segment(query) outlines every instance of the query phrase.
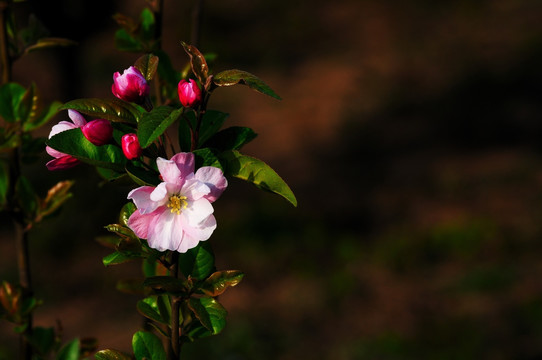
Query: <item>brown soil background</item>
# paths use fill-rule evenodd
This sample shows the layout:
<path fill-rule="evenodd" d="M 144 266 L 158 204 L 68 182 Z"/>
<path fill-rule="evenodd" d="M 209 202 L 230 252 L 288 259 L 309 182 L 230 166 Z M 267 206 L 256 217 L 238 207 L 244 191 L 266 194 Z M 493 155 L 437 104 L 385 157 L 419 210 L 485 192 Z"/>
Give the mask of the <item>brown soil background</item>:
<path fill-rule="evenodd" d="M 284 100 L 276 101 L 240 86 L 215 92 L 209 106 L 230 113 L 229 125 L 251 126 L 260 136 L 243 151 L 266 161 L 289 183 L 299 199 L 296 210 L 281 199 L 234 181 L 215 208 L 219 226 L 212 239 L 219 268 L 242 269 L 247 277 L 220 299 L 229 311 L 228 325 L 221 335 L 185 347 L 186 359 L 542 359 L 542 268 L 540 264 L 542 200 L 542 99 L 542 4 L 533 0 L 379 2 L 374 0 L 298 1 L 232 0 L 206 3 L 200 49 L 218 54 L 214 69 L 242 68 L 263 78 Z M 94 241 L 105 225 L 114 222 L 130 186 L 98 186 L 96 173 L 85 167 L 54 174 L 47 173 L 43 162 L 25 168 L 42 192 L 59 179 L 76 179 L 75 195 L 58 218 L 43 224 L 31 234 L 32 273 L 37 295 L 45 302 L 36 312 L 36 324 L 50 327 L 60 320 L 65 338 L 95 336 L 101 348 L 130 349 L 131 337 L 142 323 L 134 308 L 138 297 L 117 293 L 115 283 L 138 272 L 137 264 L 104 268 L 100 258 L 108 253 Z M 81 97 L 110 97 L 111 74 L 129 66 L 138 56 L 114 51 L 114 12 L 137 16 L 144 1 L 89 2 L 64 0 L 31 5 L 53 35 L 78 40 L 78 47 L 33 53 L 15 65 L 15 80 L 25 85 L 34 80 L 46 98 L 67 101 Z M 178 69 L 187 61 L 178 41 L 188 39 L 190 2 L 166 1 L 164 46 Z M 0 248 L 0 278 L 16 281 L 10 223 L 2 220 Z M 0 359 L 13 359 L 16 348 L 10 323 L 0 323 Z"/>

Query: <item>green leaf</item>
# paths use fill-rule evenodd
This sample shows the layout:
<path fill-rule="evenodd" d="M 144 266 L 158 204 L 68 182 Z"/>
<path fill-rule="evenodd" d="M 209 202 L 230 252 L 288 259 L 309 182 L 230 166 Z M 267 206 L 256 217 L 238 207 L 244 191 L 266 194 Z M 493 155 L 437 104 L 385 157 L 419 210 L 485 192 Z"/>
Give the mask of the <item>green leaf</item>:
<path fill-rule="evenodd" d="M 229 86 L 240 84 L 249 86 L 250 88 L 259 92 L 266 95 L 270 96 L 279 100 L 281 99 L 271 88 L 260 79 L 254 75 L 242 70 L 233 69 L 221 72 L 215 75 L 213 79 L 214 84 L 220 87 Z"/>
<path fill-rule="evenodd" d="M 47 328 L 41 327 L 34 327 L 31 334 L 27 338 L 28 341 L 37 352 L 39 355 L 45 356 L 52 350 L 55 344 L 55 333 L 52 327 Z"/>
<path fill-rule="evenodd" d="M 0 209 L 5 205 L 7 198 L 7 194 L 9 187 L 9 170 L 6 164 L 2 161 L 0 161 Z"/>
<path fill-rule="evenodd" d="M 40 217 L 44 217 L 51 214 L 59 208 L 65 201 L 69 199 L 73 195 L 69 191 L 73 185 L 75 181 L 60 181 L 50 189 L 45 199 L 41 202 L 40 207 Z"/>
<path fill-rule="evenodd" d="M 136 360 L 166 360 L 166 354 L 161 341 L 157 336 L 152 333 L 140 331 L 135 333 L 132 339 L 132 344 L 133 350 Z"/>
<path fill-rule="evenodd" d="M 292 205 L 297 206 L 297 200 L 291 189 L 275 171 L 261 160 L 241 154 L 237 151 L 227 151 L 220 154 L 221 162 L 224 168 L 224 172 L 229 175 L 244 180 L 253 184 L 259 188 L 279 195 L 289 201 Z"/>
<path fill-rule="evenodd" d="M 193 153 L 195 156 L 195 165 L 197 169 L 203 166 L 213 166 L 222 169 L 222 165 L 218 156 L 218 151 L 214 149 L 208 148 L 204 148 L 193 151 Z"/>
<path fill-rule="evenodd" d="M 144 50 L 143 44 L 125 29 L 118 29 L 115 34 L 115 45 L 117 49 L 121 51 L 136 52 L 140 52 Z"/>
<path fill-rule="evenodd" d="M 135 212 L 136 208 L 135 204 L 132 202 L 128 202 L 122 207 L 120 212 L 119 215 L 119 224 L 123 226 L 128 226 L 128 220 L 131 215 Z"/>
<path fill-rule="evenodd" d="M 94 145 L 86 139 L 80 128 L 63 131 L 47 140 L 47 145 L 63 153 L 71 155 L 84 162 L 100 167 L 111 169 L 121 173 L 124 169 L 126 159 L 120 147 L 113 145 L 109 145 L 98 146 Z"/>
<path fill-rule="evenodd" d="M 183 281 L 170 276 L 154 276 L 152 277 L 146 278 L 143 284 L 144 286 L 149 287 L 156 291 L 165 292 L 173 294 L 185 294 L 187 290 L 187 284 Z"/>
<path fill-rule="evenodd" d="M 157 300 L 157 296 L 151 296 L 137 302 L 137 310 L 144 316 L 152 320 L 169 326 L 169 322 L 161 316 L 160 311 L 158 307 Z"/>
<path fill-rule="evenodd" d="M 140 14 L 141 26 L 141 39 L 146 42 L 152 41 L 155 36 L 155 18 L 153 12 L 148 8 L 144 8 Z"/>
<path fill-rule="evenodd" d="M 181 253 L 179 257 L 180 270 L 186 277 L 190 276 L 195 279 L 202 280 L 208 277 L 215 269 L 215 258 L 209 242 L 205 241 L 199 243 L 196 247 L 189 250 L 185 253 Z"/>
<path fill-rule="evenodd" d="M 17 120 L 25 123 L 26 121 L 34 119 L 37 115 L 38 102 L 39 96 L 39 92 L 35 84 L 32 83 L 23 95 L 17 109 Z"/>
<path fill-rule="evenodd" d="M 61 106 L 59 110 L 68 109 L 72 109 L 96 118 L 106 119 L 115 122 L 122 122 L 135 124 L 138 122 L 145 110 L 137 105 L 123 101 L 119 99 L 107 99 L 88 98 L 84 99 L 78 99 L 70 101 Z"/>
<path fill-rule="evenodd" d="M 134 260 L 134 259 L 141 258 L 141 255 L 127 252 L 118 252 L 118 251 L 103 257 L 102 261 L 105 266 L 117 265 L 123 263 Z"/>
<path fill-rule="evenodd" d="M 204 293 L 210 296 L 215 297 L 220 295 L 226 291 L 230 287 L 236 286 L 242 279 L 245 275 L 241 271 L 235 270 L 225 270 L 216 272 L 209 276 L 199 288 Z"/>
<path fill-rule="evenodd" d="M 46 106 L 44 110 L 38 116 L 29 118 L 23 125 L 23 131 L 28 132 L 35 130 L 46 124 L 53 116 L 55 116 L 62 105 L 62 103 L 55 101 Z"/>
<path fill-rule="evenodd" d="M 5 121 L 10 122 L 15 122 L 20 120 L 18 112 L 21 101 L 26 91 L 24 87 L 16 83 L 6 83 L 0 87 L 0 116 L 3 117 Z"/>
<path fill-rule="evenodd" d="M 132 360 L 132 357 L 127 354 L 124 353 L 119 351 L 110 349 L 105 349 L 107 350 L 102 350 L 97 352 L 94 356 L 94 360 Z"/>
<path fill-rule="evenodd" d="M 132 180 L 137 184 L 141 186 L 157 186 L 161 182 L 159 177 L 159 173 L 136 165 L 132 162 L 126 162 L 126 171 Z"/>
<path fill-rule="evenodd" d="M 198 49 L 194 46 L 181 42 L 183 47 L 189 56 L 190 58 L 192 70 L 195 75 L 199 80 L 202 85 L 205 86 L 208 76 L 209 69 L 205 58 Z"/>
<path fill-rule="evenodd" d="M 73 46 L 77 45 L 77 42 L 63 38 L 59 38 L 50 37 L 38 39 L 36 43 L 25 48 L 24 53 L 26 54 L 33 51 L 43 49 L 55 47 L 62 47 Z"/>
<path fill-rule="evenodd" d="M 207 110 L 205 114 L 203 115 L 200 126 L 198 144 L 196 144 L 196 150 L 210 138 L 215 135 L 229 116 L 228 113 L 212 110 Z M 182 151 L 190 151 L 192 141 L 190 128 L 196 129 L 196 114 L 192 111 L 183 115 L 183 119 L 180 121 L 178 130 L 179 134 L 179 141 Z"/>
<path fill-rule="evenodd" d="M 205 328 L 209 330 L 213 336 L 220 333 L 226 324 L 226 320 L 227 312 L 224 307 L 213 298 L 209 297 L 202 298 L 189 298 L 188 305 L 190 309 Z"/>
<path fill-rule="evenodd" d="M 55 360 L 77 360 L 79 359 L 80 349 L 80 344 L 79 339 L 75 339 L 62 347 L 56 357 Z"/>
<path fill-rule="evenodd" d="M 32 185 L 29 180 L 25 177 L 21 175 L 17 181 L 15 189 L 16 196 L 19 204 L 27 220 L 33 220 L 36 216 L 38 208 L 38 197 L 34 190 Z"/>
<path fill-rule="evenodd" d="M 233 126 L 220 131 L 206 141 L 203 145 L 203 147 L 208 147 L 217 149 L 222 151 L 231 150 L 239 150 L 243 146 L 253 140 L 257 135 L 251 128 L 245 127 Z"/>
<path fill-rule="evenodd" d="M 144 113 L 140 121 L 137 133 L 138 139 L 142 148 L 146 148 L 164 132 L 183 112 L 185 108 L 174 109 L 168 106 L 160 106 L 147 113 Z"/>
<path fill-rule="evenodd" d="M 147 81 L 152 80 L 157 70 L 159 62 L 159 58 L 152 54 L 145 54 L 136 60 L 134 66 L 140 71 Z"/>

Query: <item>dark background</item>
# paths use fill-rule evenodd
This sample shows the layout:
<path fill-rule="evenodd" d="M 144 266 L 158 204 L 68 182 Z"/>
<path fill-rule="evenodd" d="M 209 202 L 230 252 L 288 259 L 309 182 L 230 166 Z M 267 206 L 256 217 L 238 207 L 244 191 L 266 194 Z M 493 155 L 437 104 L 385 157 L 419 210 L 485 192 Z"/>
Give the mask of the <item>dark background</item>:
<path fill-rule="evenodd" d="M 236 0 L 206 2 L 200 50 L 218 54 L 214 70 L 240 68 L 260 76 L 284 99 L 279 102 L 240 86 L 215 92 L 209 106 L 230 113 L 229 125 L 251 126 L 260 136 L 243 151 L 267 162 L 289 183 L 299 199 L 299 208 L 235 180 L 214 207 L 219 226 L 211 239 L 220 269 L 243 269 L 245 280 L 220 298 L 230 314 L 224 333 L 185 347 L 185 359 L 542 359 L 542 241 L 542 145 L 542 66 L 542 4 L 536 0 L 456 1 L 413 0 L 406 2 L 366 0 L 322 1 Z M 115 281 L 138 274 L 137 264 L 104 268 L 100 258 L 108 253 L 93 240 L 113 221 L 131 186 L 96 185 L 99 179 L 92 169 L 82 166 L 65 172 L 47 173 L 43 162 L 25 169 L 43 192 L 59 179 L 76 179 L 75 196 L 65 207 L 60 217 L 41 225 L 31 235 L 34 285 L 44 303 L 36 312 L 36 324 L 49 327 L 61 321 L 66 342 L 75 336 L 97 336 L 101 348 L 130 349 L 131 336 L 142 324 L 135 310 L 136 297 L 116 292 Z M 67 1 L 44 1 L 29 5 L 54 35 L 78 41 L 77 47 L 33 53 L 15 65 L 15 79 L 25 85 L 35 81 L 47 99 L 65 101 L 82 97 L 111 97 L 112 74 L 129 66 L 139 56 L 115 51 L 113 13 L 120 12 L 137 17 L 145 1 Z M 164 47 L 179 70 L 188 61 L 178 42 L 189 39 L 191 1 L 166 1 Z M 0 277 L 16 282 L 9 222 L 2 221 Z M 0 324 L 0 359 L 12 359 L 16 347 L 9 323 Z"/>

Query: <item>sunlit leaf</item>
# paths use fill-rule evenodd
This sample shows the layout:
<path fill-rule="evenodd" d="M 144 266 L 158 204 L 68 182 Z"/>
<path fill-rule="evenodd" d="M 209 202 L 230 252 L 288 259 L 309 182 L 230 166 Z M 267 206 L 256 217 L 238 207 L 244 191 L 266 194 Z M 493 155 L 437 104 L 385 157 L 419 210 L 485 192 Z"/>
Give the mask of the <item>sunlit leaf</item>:
<path fill-rule="evenodd" d="M 221 72 L 215 75 L 213 79 L 214 84 L 220 87 L 236 85 L 237 84 L 241 84 L 249 86 L 252 89 L 264 94 L 280 100 L 281 98 L 266 84 L 260 79 L 254 75 L 245 71 L 234 69 Z"/>
<path fill-rule="evenodd" d="M 142 148 L 146 148 L 161 135 L 162 135 L 167 128 L 181 115 L 185 108 L 174 109 L 168 106 L 161 106 L 154 109 L 150 112 L 145 113 L 140 120 L 139 126 L 137 132 L 138 139 Z"/>
<path fill-rule="evenodd" d="M 63 153 L 71 155 L 84 162 L 100 167 L 111 169 L 121 173 L 124 169 L 126 159 L 120 147 L 113 145 L 96 146 L 86 139 L 80 129 L 71 129 L 59 133 L 47 140 L 47 145 Z"/>
<path fill-rule="evenodd" d="M 132 344 L 133 350 L 136 360 L 166 360 L 166 354 L 161 341 L 157 336 L 152 333 L 148 332 L 139 331 L 135 333 L 132 339 Z"/>
<path fill-rule="evenodd" d="M 133 202 L 128 202 L 122 207 L 120 212 L 119 215 L 119 224 L 124 226 L 128 226 L 128 220 L 129 218 L 137 208 Z"/>
<path fill-rule="evenodd" d="M 107 350 L 102 350 L 97 352 L 94 356 L 94 360 L 132 360 L 132 357 L 120 351 L 109 349 L 105 349 Z"/>
<path fill-rule="evenodd" d="M 249 182 L 261 189 L 272 192 L 281 196 L 290 202 L 292 205 L 297 206 L 297 200 L 291 189 L 275 171 L 261 160 L 241 154 L 237 151 L 227 151 L 220 154 L 220 158 L 226 174 Z"/>
<path fill-rule="evenodd" d="M 52 213 L 58 209 L 65 201 L 69 199 L 73 195 L 69 191 L 73 185 L 75 181 L 60 181 L 49 190 L 45 199 L 41 202 L 40 207 L 40 216 L 43 217 L 48 215 Z"/>
<path fill-rule="evenodd" d="M 182 45 L 185 50 L 190 58 L 192 70 L 203 86 L 205 85 L 207 80 L 209 71 L 207 63 L 202 53 L 194 46 L 181 42 Z"/>
<path fill-rule="evenodd" d="M 140 71 L 147 81 L 152 80 L 157 70 L 159 62 L 159 58 L 152 54 L 145 54 L 136 60 L 134 66 Z"/>
<path fill-rule="evenodd" d="M 55 359 L 56 360 L 77 360 L 79 359 L 80 351 L 80 344 L 79 339 L 75 339 L 68 343 L 63 346 L 60 350 Z"/>
<path fill-rule="evenodd" d="M 226 320 L 227 312 L 224 307 L 213 298 L 209 297 L 202 298 L 191 298 L 188 303 L 190 309 L 205 328 L 206 328 L 214 335 L 220 333 L 226 324 Z"/>
<path fill-rule="evenodd" d="M 165 319 L 163 318 L 160 312 L 157 301 L 157 296 L 151 296 L 137 302 L 137 310 L 144 316 L 154 321 L 164 324 L 168 325 L 170 323 Z"/>
<path fill-rule="evenodd" d="M 181 253 L 179 257 L 180 270 L 186 277 L 190 276 L 195 279 L 202 280 L 208 277 L 215 269 L 215 258 L 209 242 L 205 241 L 199 243 L 196 247 L 189 250 L 185 253 Z"/>
<path fill-rule="evenodd" d="M 134 104 L 123 101 L 119 99 L 107 99 L 88 98 L 84 99 L 78 99 L 70 101 L 61 106 L 59 110 L 66 109 L 72 109 L 95 118 L 106 119 L 115 122 L 123 122 L 135 124 L 139 121 L 143 113 L 145 113 L 144 109 Z"/>
<path fill-rule="evenodd" d="M 103 264 L 106 266 L 116 265 L 131 261 L 142 257 L 140 256 L 142 255 L 125 252 L 115 252 L 106 256 L 102 259 Z"/>
<path fill-rule="evenodd" d="M 0 305 L 5 309 L 8 314 L 14 314 L 19 310 L 19 306 L 21 299 L 22 294 L 20 288 L 15 287 L 10 283 L 6 281 L 2 281 L 0 284 Z"/>
<path fill-rule="evenodd" d="M 203 145 L 203 147 L 215 148 L 222 151 L 231 150 L 239 150 L 243 146 L 254 139 L 257 135 L 251 128 L 244 127 L 233 126 L 220 131 L 206 141 Z"/>
<path fill-rule="evenodd" d="M 240 271 L 236 270 L 225 270 L 216 272 L 209 276 L 199 288 L 202 292 L 210 296 L 215 297 L 225 292 L 227 288 L 235 286 L 240 283 L 245 274 Z"/>

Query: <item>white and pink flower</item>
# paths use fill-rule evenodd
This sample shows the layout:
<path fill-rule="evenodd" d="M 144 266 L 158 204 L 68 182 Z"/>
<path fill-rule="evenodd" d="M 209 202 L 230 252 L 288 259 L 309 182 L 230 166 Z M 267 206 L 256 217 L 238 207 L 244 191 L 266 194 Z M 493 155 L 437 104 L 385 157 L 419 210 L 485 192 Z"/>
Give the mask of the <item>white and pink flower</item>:
<path fill-rule="evenodd" d="M 216 221 L 213 214 L 214 210 L 212 204 L 222 193 L 226 188 L 228 184 L 221 170 L 215 167 L 202 167 L 195 172 L 194 157 L 193 153 L 178 153 L 169 160 L 158 158 L 157 165 L 163 182 L 156 187 L 144 186 L 132 190 L 128 195 L 128 199 L 132 199 L 138 209 L 129 218 L 128 225 L 139 238 L 147 239 L 149 246 L 160 251 L 171 250 L 183 253 L 196 246 L 201 241 L 208 240 L 216 227 Z"/>
<path fill-rule="evenodd" d="M 46 145 L 46 152 L 56 159 L 47 162 L 46 167 L 50 170 L 59 170 L 71 168 L 80 163 L 79 160 L 70 155 L 62 153 Z M 86 125 L 87 123 L 85 119 L 81 114 L 74 110 L 68 109 L 68 115 L 72 122 L 66 121 L 61 121 L 57 124 L 53 126 L 49 135 L 49 138 L 61 132 L 68 130 L 82 127 Z"/>

